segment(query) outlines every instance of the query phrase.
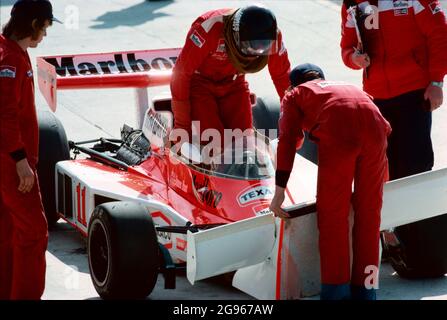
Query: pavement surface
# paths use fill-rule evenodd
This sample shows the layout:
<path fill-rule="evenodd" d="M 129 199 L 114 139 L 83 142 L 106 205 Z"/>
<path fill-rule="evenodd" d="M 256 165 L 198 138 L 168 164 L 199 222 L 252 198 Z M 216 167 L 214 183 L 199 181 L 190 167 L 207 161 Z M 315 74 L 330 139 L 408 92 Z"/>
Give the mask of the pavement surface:
<path fill-rule="evenodd" d="M 249 1 L 199 0 L 156 1 L 150 2 L 139 0 L 59 0 L 54 2 L 55 16 L 64 21 L 64 25 L 56 24 L 49 29 L 47 37 L 39 47 L 29 51 L 32 58 L 43 55 L 53 55 L 178 47 L 182 46 L 188 29 L 192 21 L 202 13 L 210 9 L 226 7 L 235 7 L 250 3 Z M 339 48 L 340 34 L 340 1 L 318 0 L 274 0 L 270 1 L 256 1 L 265 4 L 276 13 L 292 65 L 305 62 L 312 62 L 320 65 L 325 71 L 327 78 L 349 81 L 361 85 L 361 74 L 345 67 L 341 61 Z M 119 137 L 120 128 L 124 123 L 135 125 L 134 94 L 130 89 L 115 90 L 102 90 L 65 91 L 59 93 L 57 115 L 62 122 L 70 140 L 79 140 L 103 137 Z M 46 291 L 42 299 L 62 299 L 66 300 L 99 299 L 90 279 L 84 239 L 63 222 L 59 222 L 55 230 L 51 232 L 47 255 L 47 274 Z M 383 264 L 381 271 L 379 299 L 415 300 L 422 299 L 447 299 L 447 278 L 413 281 L 401 279 L 388 264 Z M 227 278 L 219 277 L 199 282 L 191 287 L 184 274 L 178 273 L 177 290 L 164 290 L 162 276 L 158 281 L 157 285 L 149 299 L 178 299 L 183 300 L 206 299 L 251 299 L 251 297 L 231 287 Z M 436 157 L 435 168 L 447 167 L 447 104 L 433 114 L 433 138 Z M 275 96 L 276 92 L 267 72 L 248 77 L 251 90 L 261 96 Z M 0 25 L 7 21 L 14 0 L 0 0 Z M 37 108 L 46 109 L 46 104 L 40 93 L 36 93 Z M 149 92 L 153 94 L 168 88 L 162 88 Z M 447 8 L 447 1 L 442 1 L 443 8 Z"/>

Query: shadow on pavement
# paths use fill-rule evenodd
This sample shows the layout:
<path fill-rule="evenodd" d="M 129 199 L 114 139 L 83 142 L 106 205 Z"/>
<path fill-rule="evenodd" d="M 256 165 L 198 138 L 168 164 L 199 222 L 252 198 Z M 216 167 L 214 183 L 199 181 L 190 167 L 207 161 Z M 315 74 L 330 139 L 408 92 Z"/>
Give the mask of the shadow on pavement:
<path fill-rule="evenodd" d="M 47 251 L 49 252 L 66 265 L 76 269 L 78 272 L 89 273 L 88 262 L 86 248 L 86 239 L 68 224 L 60 220 L 54 228 L 50 231 Z"/>
<path fill-rule="evenodd" d="M 110 11 L 96 18 L 94 21 L 100 23 L 91 27 L 93 29 L 103 29 L 114 28 L 120 26 L 137 26 L 160 17 L 168 16 L 168 14 L 160 12 L 156 12 L 157 10 L 166 6 L 173 3 L 173 0 L 166 0 L 164 1 L 157 1 L 153 2 L 143 1 L 136 5 L 126 8 L 122 10 L 114 11 Z"/>
<path fill-rule="evenodd" d="M 0 6 L 11 6 L 18 0 L 0 0 Z"/>

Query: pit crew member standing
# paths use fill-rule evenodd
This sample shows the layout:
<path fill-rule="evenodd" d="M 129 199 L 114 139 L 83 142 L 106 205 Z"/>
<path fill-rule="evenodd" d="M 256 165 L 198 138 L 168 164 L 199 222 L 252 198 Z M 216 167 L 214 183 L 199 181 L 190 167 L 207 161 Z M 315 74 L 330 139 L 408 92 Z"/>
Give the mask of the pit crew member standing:
<path fill-rule="evenodd" d="M 374 97 L 374 101 L 383 115 L 391 124 L 393 131 L 389 139 L 388 155 L 389 161 L 390 179 L 396 179 L 430 170 L 434 163 L 434 158 L 431 138 L 432 112 L 443 104 L 443 79 L 447 71 L 447 20 L 438 0 L 382 1 L 358 1 L 344 1 L 342 12 L 342 32 L 341 47 L 344 64 L 353 69 L 364 69 L 363 78 L 364 90 Z M 354 50 L 358 43 L 354 21 L 347 11 L 347 7 L 357 4 L 362 17 L 357 21 L 364 45 L 364 53 L 360 54 Z"/>
<path fill-rule="evenodd" d="M 277 26 L 277 22 L 273 13 L 266 8 L 254 5 L 236 9 L 223 9 L 207 12 L 194 21 L 188 33 L 185 44 L 175 65 L 171 82 L 172 104 L 175 120 L 175 127 L 191 131 L 191 121 L 200 121 L 200 133 L 209 128 L 216 129 L 223 135 L 224 129 L 239 129 L 243 130 L 252 128 L 252 116 L 249 87 L 245 77 L 245 73 L 255 73 L 261 70 L 267 65 L 278 94 L 281 99 L 289 85 L 288 74 L 290 70 L 290 65 L 287 52 L 282 42 L 282 35 Z"/>
<path fill-rule="evenodd" d="M 44 291 L 46 266 L 45 257 L 48 236 L 47 223 L 44 213 L 36 173 L 36 166 L 38 159 L 38 127 L 34 99 L 34 89 L 32 65 L 26 49 L 36 48 L 46 34 L 46 29 L 53 23 L 52 4 L 46 0 L 19 0 L 13 6 L 10 19 L 3 28 L 0 38 L 0 299 L 40 299 Z"/>
<path fill-rule="evenodd" d="M 276 184 L 275 194 L 270 207 L 277 217 L 286 218 L 290 216 L 280 208 L 284 200 L 284 193 L 293 165 L 296 149 L 301 147 L 304 139 L 303 130 L 308 131 L 311 139 L 317 143 L 319 151 L 318 158 L 317 206 L 321 268 L 321 299 L 375 299 L 375 289 L 365 287 L 365 280 L 371 275 L 368 266 L 379 266 L 379 243 L 380 217 L 382 204 L 383 186 L 387 176 L 387 159 L 386 155 L 387 137 L 391 128 L 367 94 L 355 86 L 341 82 L 325 81 L 323 72 L 317 65 L 305 64 L 296 67 L 290 74 L 293 89 L 288 92 L 282 101 L 282 112 L 279 122 L 280 131 L 277 155 Z M 355 214 L 352 238 L 353 262 L 351 276 L 349 225 L 348 219 L 350 210 L 351 198 Z M 354 193 L 352 193 L 352 183 L 354 179 Z"/>

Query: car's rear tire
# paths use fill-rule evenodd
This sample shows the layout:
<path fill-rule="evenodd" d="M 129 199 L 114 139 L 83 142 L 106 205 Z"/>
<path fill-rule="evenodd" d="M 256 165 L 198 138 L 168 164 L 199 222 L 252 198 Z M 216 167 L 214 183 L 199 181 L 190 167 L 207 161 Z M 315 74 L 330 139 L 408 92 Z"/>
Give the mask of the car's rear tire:
<path fill-rule="evenodd" d="M 97 292 L 104 299 L 144 299 L 152 292 L 157 280 L 161 259 L 155 227 L 148 210 L 140 204 L 129 202 L 110 202 L 96 206 L 89 224 L 87 249 L 90 272 L 92 281 Z"/>
<path fill-rule="evenodd" d="M 394 232 L 399 242 L 398 248 L 387 252 L 388 257 L 394 269 L 401 277 L 413 279 L 418 278 L 431 278 L 444 276 L 447 272 L 447 213 L 440 216 L 413 223 L 395 228 Z"/>
<path fill-rule="evenodd" d="M 56 208 L 55 173 L 55 167 L 57 162 L 70 159 L 68 142 L 64 128 L 62 124 L 56 116 L 51 111 L 38 110 L 39 137 L 39 161 L 37 167 L 39 182 L 45 214 L 50 228 L 55 225 L 59 218 Z"/>
<path fill-rule="evenodd" d="M 267 131 L 263 132 L 272 139 L 276 138 L 280 132 L 278 130 L 276 136 L 269 136 L 269 129 L 279 130 L 279 125 L 278 125 L 280 114 L 280 103 L 278 98 L 262 98 L 258 97 L 256 105 L 252 108 L 253 118 L 253 122 L 256 129 L 263 129 Z M 307 132 L 305 132 L 305 139 L 303 145 L 297 152 L 306 159 L 316 164 L 318 160 L 318 151 L 317 144 L 309 140 Z"/>

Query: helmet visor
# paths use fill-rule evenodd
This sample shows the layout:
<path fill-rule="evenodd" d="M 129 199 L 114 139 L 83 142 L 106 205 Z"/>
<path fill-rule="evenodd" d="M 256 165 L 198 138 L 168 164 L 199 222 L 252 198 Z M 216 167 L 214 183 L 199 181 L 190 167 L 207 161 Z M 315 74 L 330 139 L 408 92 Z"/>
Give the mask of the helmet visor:
<path fill-rule="evenodd" d="M 258 40 L 240 41 L 240 51 L 244 54 L 250 56 L 266 56 L 278 53 L 278 45 L 276 40 L 266 39 L 262 40 Z"/>

